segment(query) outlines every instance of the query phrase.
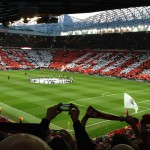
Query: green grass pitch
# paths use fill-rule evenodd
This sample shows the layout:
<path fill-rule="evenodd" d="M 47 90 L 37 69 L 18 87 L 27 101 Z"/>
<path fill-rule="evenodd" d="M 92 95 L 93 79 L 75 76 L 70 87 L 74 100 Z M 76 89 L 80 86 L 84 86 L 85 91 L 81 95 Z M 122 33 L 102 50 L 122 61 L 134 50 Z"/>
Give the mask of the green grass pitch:
<path fill-rule="evenodd" d="M 115 78 L 111 78 L 99 76 L 93 76 L 76 73 L 68 72 L 62 72 L 54 70 L 30 70 L 26 71 L 23 70 L 19 71 L 0 71 L 0 105 L 2 108 L 2 114 L 5 115 L 14 120 L 17 121 L 19 116 L 23 116 L 25 122 L 40 122 L 41 118 L 45 116 L 46 111 L 49 106 L 52 106 L 60 102 L 69 104 L 71 102 L 75 104 L 79 107 L 80 111 L 80 120 L 86 111 L 87 107 L 90 105 L 97 109 L 106 113 L 109 113 L 117 115 L 124 115 L 123 98 L 124 92 L 128 93 L 137 103 L 139 107 L 139 110 L 137 114 L 134 114 L 134 110 L 130 109 L 129 113 L 136 117 L 140 119 L 143 114 L 149 113 L 150 109 L 150 83 L 144 82 L 140 82 L 128 80 L 123 80 Z M 90 137 L 95 137 L 104 134 L 108 132 L 125 126 L 127 123 L 123 123 L 114 121 L 110 121 L 99 119 L 89 119 L 87 123 L 86 129 Z M 55 85 L 33 84 L 28 81 L 28 76 L 38 77 L 42 75 L 42 73 L 48 75 L 65 75 L 73 78 L 74 82 L 70 84 L 59 84 Z M 63 112 L 52 121 L 50 127 L 52 129 L 58 129 L 63 128 L 73 132 L 72 123 L 71 119 L 67 112 Z M 11 78 L 8 81 L 8 76 Z M 25 72 L 28 74 L 25 76 Z"/>

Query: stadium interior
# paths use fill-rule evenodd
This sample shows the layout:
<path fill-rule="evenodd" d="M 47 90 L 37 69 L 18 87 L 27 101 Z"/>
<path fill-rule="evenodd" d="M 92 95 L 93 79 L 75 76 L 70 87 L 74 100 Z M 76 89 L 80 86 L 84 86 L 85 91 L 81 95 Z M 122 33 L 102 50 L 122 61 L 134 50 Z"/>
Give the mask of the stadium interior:
<path fill-rule="evenodd" d="M 150 150 L 150 115 L 149 111 L 150 101 L 149 97 L 150 83 L 150 4 L 148 0 L 131 1 L 127 0 L 112 0 L 112 2 L 105 0 L 58 1 L 54 0 L 45 2 L 41 1 L 18 1 L 12 2 L 9 0 L 4 1 L 0 0 L 0 7 L 0 94 L 0 149 L 4 150 L 8 148 L 7 141 L 8 136 L 21 133 L 25 133 L 36 136 L 43 140 L 54 150 L 81 150 L 85 149 L 90 150 L 124 150 L 128 149 L 139 150 Z M 95 13 L 83 18 L 78 18 L 77 13 L 90 13 L 91 11 Z M 53 121 L 53 119 L 61 113 L 63 114 Z M 19 135 L 21 137 L 19 143 L 25 135 Z"/>

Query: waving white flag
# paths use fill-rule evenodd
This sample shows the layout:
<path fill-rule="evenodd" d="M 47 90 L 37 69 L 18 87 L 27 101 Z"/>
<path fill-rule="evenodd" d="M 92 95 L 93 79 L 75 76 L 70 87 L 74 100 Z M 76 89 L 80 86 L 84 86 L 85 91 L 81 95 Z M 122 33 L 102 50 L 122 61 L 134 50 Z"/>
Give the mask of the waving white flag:
<path fill-rule="evenodd" d="M 126 93 L 124 93 L 124 108 L 131 108 L 135 109 L 135 113 L 137 113 L 138 109 L 138 106 L 131 96 Z"/>

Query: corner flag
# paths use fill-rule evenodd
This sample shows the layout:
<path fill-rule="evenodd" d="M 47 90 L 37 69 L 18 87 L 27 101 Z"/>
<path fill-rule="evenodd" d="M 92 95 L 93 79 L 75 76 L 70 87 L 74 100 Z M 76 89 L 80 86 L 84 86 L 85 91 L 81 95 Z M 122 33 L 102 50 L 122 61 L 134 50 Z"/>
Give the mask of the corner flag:
<path fill-rule="evenodd" d="M 124 93 L 124 108 L 131 108 L 135 109 L 135 113 L 137 113 L 138 109 L 138 106 L 131 96 L 126 93 Z"/>

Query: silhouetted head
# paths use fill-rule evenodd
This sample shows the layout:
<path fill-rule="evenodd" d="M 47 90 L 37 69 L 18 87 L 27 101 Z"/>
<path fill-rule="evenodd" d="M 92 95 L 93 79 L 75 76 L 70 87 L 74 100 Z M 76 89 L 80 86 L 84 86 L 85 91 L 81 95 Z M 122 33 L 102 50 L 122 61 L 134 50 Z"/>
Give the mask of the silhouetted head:
<path fill-rule="evenodd" d="M 52 147 L 53 150 L 71 150 L 68 144 L 63 138 L 59 137 L 56 137 L 52 139 L 49 143 L 50 147 Z"/>
<path fill-rule="evenodd" d="M 121 144 L 117 145 L 110 150 L 136 150 L 131 147 L 131 146 L 124 144 Z"/>
<path fill-rule="evenodd" d="M 0 142 L 9 136 L 8 135 L 6 132 L 2 131 L 0 131 Z"/>
<path fill-rule="evenodd" d="M 119 144 L 124 144 L 131 145 L 131 143 L 128 138 L 124 135 L 120 134 L 115 134 L 112 139 L 111 147 L 113 147 Z"/>
<path fill-rule="evenodd" d="M 144 115 L 143 115 L 141 120 L 140 123 L 143 124 L 150 124 L 150 114 L 146 114 Z"/>
<path fill-rule="evenodd" d="M 5 150 L 52 150 L 48 145 L 46 142 L 39 138 L 30 134 L 26 134 L 23 133 L 19 134 L 15 134 L 11 136 L 8 137 L 1 142 L 0 143 L 0 149 Z"/>

